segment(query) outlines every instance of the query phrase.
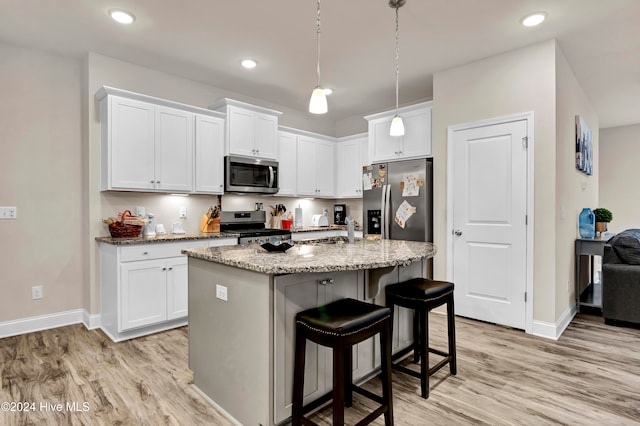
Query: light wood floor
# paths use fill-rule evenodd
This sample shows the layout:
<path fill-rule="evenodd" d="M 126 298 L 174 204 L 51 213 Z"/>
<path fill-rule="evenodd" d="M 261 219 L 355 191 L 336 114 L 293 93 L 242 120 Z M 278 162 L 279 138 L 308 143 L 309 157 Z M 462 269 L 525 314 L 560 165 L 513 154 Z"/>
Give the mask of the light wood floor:
<path fill-rule="evenodd" d="M 578 315 L 557 342 L 532 336 L 519 331 L 457 317 L 458 376 L 450 376 L 446 368 L 437 373 L 430 381 L 431 397 L 427 400 L 419 398 L 419 380 L 394 372 L 393 388 L 396 425 L 556 425 L 640 425 L 640 329 L 606 326 L 600 317 Z M 0 425 L 230 425 L 190 387 L 193 377 L 188 367 L 188 336 L 186 327 L 121 343 L 113 343 L 99 330 L 88 331 L 81 324 L 0 340 L 0 402 L 34 402 L 37 410 L 30 412 L 1 412 Z M 431 342 L 444 349 L 446 337 L 444 315 L 431 314 Z M 347 411 L 347 422 L 354 424 L 372 404 L 355 394 L 354 406 Z M 331 412 L 326 408 L 315 415 L 313 419 L 321 424 L 331 424 Z M 63 405 L 63 412 L 46 411 L 46 402 Z M 67 411 L 66 402 L 77 402 L 79 411 Z M 379 383 L 374 378 L 367 385 L 377 392 Z M 384 424 L 380 418 L 375 424 Z"/>

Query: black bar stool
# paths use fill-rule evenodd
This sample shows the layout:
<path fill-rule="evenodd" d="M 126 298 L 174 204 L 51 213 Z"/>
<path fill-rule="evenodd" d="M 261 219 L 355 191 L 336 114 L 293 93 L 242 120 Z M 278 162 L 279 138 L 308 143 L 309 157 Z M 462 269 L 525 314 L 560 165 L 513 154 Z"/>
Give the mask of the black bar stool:
<path fill-rule="evenodd" d="M 365 425 L 370 423 L 383 413 L 385 417 L 385 425 L 393 425 L 391 381 L 391 322 L 390 309 L 353 299 L 347 298 L 326 305 L 301 312 L 296 315 L 296 327 L 292 418 L 292 425 L 317 425 L 303 415 L 332 399 L 333 415 L 333 426 L 344 425 L 344 407 L 352 406 L 352 392 L 354 391 L 379 403 L 380 407 L 356 424 Z M 303 397 L 306 339 L 321 345 L 333 348 L 333 390 L 303 407 Z M 352 346 L 379 333 L 381 336 L 380 340 L 382 364 L 381 380 L 382 384 L 382 398 L 352 383 Z"/>
<path fill-rule="evenodd" d="M 449 282 L 432 280 L 420 278 L 416 278 L 396 284 L 385 287 L 386 305 L 391 311 L 392 317 L 394 305 L 414 310 L 414 341 L 412 345 L 393 355 L 393 361 L 401 358 L 413 350 L 415 364 L 421 359 L 420 373 L 398 364 L 392 364 L 392 368 L 421 379 L 421 396 L 426 399 L 429 395 L 428 378 L 448 363 L 451 375 L 457 375 L 455 331 L 454 297 L 453 299 L 454 284 Z M 448 353 L 429 347 L 428 315 L 431 310 L 446 303 L 447 305 Z M 445 357 L 430 369 L 429 367 L 429 352 Z"/>

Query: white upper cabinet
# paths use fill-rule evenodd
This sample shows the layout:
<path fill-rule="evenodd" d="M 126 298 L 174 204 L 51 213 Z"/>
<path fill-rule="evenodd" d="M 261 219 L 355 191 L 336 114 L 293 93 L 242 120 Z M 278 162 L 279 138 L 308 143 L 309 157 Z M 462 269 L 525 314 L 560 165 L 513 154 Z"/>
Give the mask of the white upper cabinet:
<path fill-rule="evenodd" d="M 224 132 L 225 120 L 221 118 L 201 115 L 197 114 L 195 118 L 195 192 L 201 193 L 218 194 L 222 194 L 224 189 Z"/>
<path fill-rule="evenodd" d="M 367 133 L 346 138 L 342 138 L 336 145 L 336 173 L 337 177 L 336 188 L 336 197 L 341 198 L 355 198 L 362 197 L 362 166 L 368 165 L 368 142 Z"/>
<path fill-rule="evenodd" d="M 279 175 L 278 177 L 279 191 L 276 195 L 283 196 L 297 196 L 297 135 L 289 132 L 281 131 L 279 133 L 279 157 L 278 161 L 279 165 Z"/>
<path fill-rule="evenodd" d="M 297 146 L 297 196 L 324 197 L 331 197 L 335 196 L 334 181 L 335 176 L 334 169 L 334 151 L 335 143 L 319 138 L 303 135 L 298 135 Z"/>
<path fill-rule="evenodd" d="M 101 190 L 114 189 L 133 189 L 150 190 L 154 189 L 155 177 L 155 151 L 154 106 L 148 103 L 114 96 L 110 96 L 101 102 L 101 136 L 102 140 L 101 151 L 102 170 L 101 185 Z"/>
<path fill-rule="evenodd" d="M 264 108 L 226 98 L 208 107 L 211 109 L 226 113 L 227 119 L 225 133 L 225 155 L 239 155 L 249 157 L 256 157 L 268 159 L 278 159 L 278 116 L 282 114 L 281 112 Z"/>
<path fill-rule="evenodd" d="M 194 141 L 193 137 L 194 123 L 194 114 L 176 109 L 155 105 L 155 189 L 180 192 L 190 192 L 193 188 L 193 153 Z"/>
<path fill-rule="evenodd" d="M 222 137 L 217 135 L 215 140 L 208 136 L 201 136 L 203 124 L 198 120 L 199 131 L 195 129 L 196 118 L 218 120 L 218 125 L 222 126 L 223 114 L 204 109 L 108 87 L 104 87 L 97 92 L 95 98 L 100 102 L 101 144 L 101 190 L 123 190 L 165 192 L 194 192 L 194 176 L 199 177 L 201 182 L 206 178 L 210 184 L 201 184 L 196 191 L 201 192 L 221 193 L 221 177 L 217 177 L 218 181 L 211 184 L 212 177 L 207 175 L 210 168 L 221 170 L 223 166 L 222 145 Z M 210 145 L 201 162 L 195 160 L 196 137 L 198 138 L 199 158 L 206 140 Z"/>
<path fill-rule="evenodd" d="M 377 163 L 398 160 L 432 157 L 432 146 L 431 123 L 432 102 L 427 102 L 401 108 L 397 111 L 404 121 L 405 131 L 405 136 L 390 136 L 389 131 L 392 118 L 396 114 L 395 110 L 367 116 L 369 144 L 368 149 L 370 163 Z"/>

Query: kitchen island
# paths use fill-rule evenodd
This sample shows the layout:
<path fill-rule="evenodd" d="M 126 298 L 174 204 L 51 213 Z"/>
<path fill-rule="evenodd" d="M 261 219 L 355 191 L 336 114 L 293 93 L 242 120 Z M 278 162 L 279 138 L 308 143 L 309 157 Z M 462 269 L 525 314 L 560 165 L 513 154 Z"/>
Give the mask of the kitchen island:
<path fill-rule="evenodd" d="M 246 425 L 274 425 L 287 421 L 291 414 L 291 399 L 295 326 L 294 317 L 297 312 L 342 298 L 350 297 L 384 305 L 384 286 L 411 278 L 426 276 L 427 260 L 435 255 L 436 249 L 432 243 L 387 240 L 371 241 L 359 239 L 353 245 L 340 240 L 299 244 L 282 253 L 270 253 L 259 246 L 201 248 L 182 250 L 188 256 L 189 316 L 189 364 L 194 373 L 194 386 L 216 406 L 237 422 Z M 308 343 L 305 376 L 305 404 L 331 390 L 331 350 Z M 369 339 L 353 348 L 353 375 L 355 381 L 363 381 L 374 375 L 379 364 L 379 354 L 373 340 Z M 394 320 L 394 352 L 410 345 L 412 318 L 409 311 L 397 308 Z"/>

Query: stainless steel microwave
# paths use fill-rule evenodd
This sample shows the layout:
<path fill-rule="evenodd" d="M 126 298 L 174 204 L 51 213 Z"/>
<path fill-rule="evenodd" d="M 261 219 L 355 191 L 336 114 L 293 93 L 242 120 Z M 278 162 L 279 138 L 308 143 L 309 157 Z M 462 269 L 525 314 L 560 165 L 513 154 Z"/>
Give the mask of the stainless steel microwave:
<path fill-rule="evenodd" d="M 274 160 L 269 160 L 236 156 L 225 156 L 225 192 L 261 193 L 262 194 L 274 194 L 279 191 L 278 180 L 278 162 Z"/>

